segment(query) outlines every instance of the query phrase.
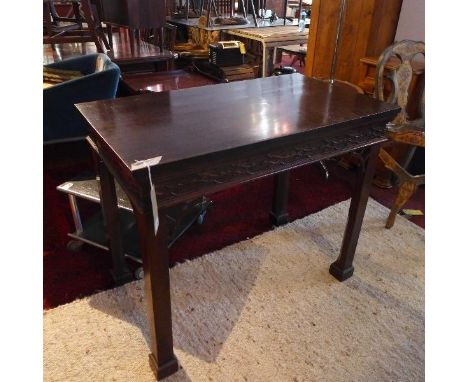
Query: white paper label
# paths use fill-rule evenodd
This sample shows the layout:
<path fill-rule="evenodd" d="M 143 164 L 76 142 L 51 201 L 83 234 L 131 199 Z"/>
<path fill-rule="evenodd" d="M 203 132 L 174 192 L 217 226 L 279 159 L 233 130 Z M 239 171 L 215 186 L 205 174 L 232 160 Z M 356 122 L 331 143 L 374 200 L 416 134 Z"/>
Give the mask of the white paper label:
<path fill-rule="evenodd" d="M 156 165 L 161 161 L 162 157 L 163 156 L 160 156 L 156 157 L 144 160 L 137 160 L 133 163 L 131 165 L 131 171 L 133 171 L 146 167 L 150 167 Z"/>
<path fill-rule="evenodd" d="M 157 234 L 158 229 L 159 225 L 159 221 L 158 210 L 156 195 L 155 189 L 150 179 L 151 184 L 150 195 L 150 196 L 152 208 L 154 225 L 154 232 L 156 236 Z"/>

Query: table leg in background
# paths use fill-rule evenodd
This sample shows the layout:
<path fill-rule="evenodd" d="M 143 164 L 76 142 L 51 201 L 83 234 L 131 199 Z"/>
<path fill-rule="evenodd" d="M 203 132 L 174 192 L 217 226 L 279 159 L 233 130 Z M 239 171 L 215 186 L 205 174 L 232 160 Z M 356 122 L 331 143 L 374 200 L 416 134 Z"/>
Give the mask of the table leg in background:
<path fill-rule="evenodd" d="M 287 211 L 289 190 L 289 185 L 290 171 L 285 171 L 275 175 L 274 178 L 274 188 L 272 209 L 270 213 L 270 217 L 273 224 L 277 226 L 283 225 L 289 223 L 289 216 Z"/>
<path fill-rule="evenodd" d="M 335 262 L 331 264 L 329 271 L 338 281 L 343 281 L 352 276 L 354 270 L 353 261 L 367 204 L 371 184 L 375 170 L 377 157 L 381 145 L 376 145 L 369 149 L 369 156 L 364 168 L 360 169 L 353 192 L 349 210 L 348 217 L 341 249 L 339 257 Z"/>
<path fill-rule="evenodd" d="M 102 210 L 104 217 L 109 243 L 109 248 L 111 253 L 113 266 L 112 275 L 116 284 L 121 285 L 134 279 L 125 261 L 122 239 L 122 232 L 120 223 L 116 192 L 114 179 L 102 160 L 98 159 L 96 164 L 99 177 Z"/>
<path fill-rule="evenodd" d="M 277 56 L 278 52 L 277 54 L 278 47 L 276 46 L 274 47 L 273 56 L 273 68 L 274 66 L 274 65 L 278 63 L 278 58 Z"/>

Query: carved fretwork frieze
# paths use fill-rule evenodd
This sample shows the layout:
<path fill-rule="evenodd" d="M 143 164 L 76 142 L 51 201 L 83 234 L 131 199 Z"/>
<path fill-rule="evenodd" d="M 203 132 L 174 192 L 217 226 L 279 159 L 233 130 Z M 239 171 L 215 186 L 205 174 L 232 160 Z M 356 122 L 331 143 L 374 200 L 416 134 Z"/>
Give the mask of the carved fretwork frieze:
<path fill-rule="evenodd" d="M 228 184 L 234 181 L 238 182 L 243 179 L 248 180 L 295 166 L 314 162 L 353 150 L 372 143 L 385 136 L 385 126 L 379 126 L 352 130 L 337 136 L 309 140 L 275 149 L 265 153 L 252 154 L 242 158 L 222 162 L 213 165 L 203 166 L 203 170 L 192 172 L 187 172 L 182 176 L 173 179 L 168 178 L 161 182 L 156 181 L 158 199 L 163 202 L 204 189 L 215 188 L 223 184 Z"/>

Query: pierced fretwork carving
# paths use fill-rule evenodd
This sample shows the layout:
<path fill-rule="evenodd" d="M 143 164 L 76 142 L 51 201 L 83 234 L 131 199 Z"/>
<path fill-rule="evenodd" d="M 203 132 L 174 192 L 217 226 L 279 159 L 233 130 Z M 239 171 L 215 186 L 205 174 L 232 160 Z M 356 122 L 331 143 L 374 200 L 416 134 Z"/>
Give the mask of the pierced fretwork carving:
<path fill-rule="evenodd" d="M 338 136 L 310 140 L 299 143 L 295 147 L 279 148 L 268 153 L 250 155 L 244 158 L 233 161 L 228 161 L 214 165 L 207 170 L 185 174 L 177 179 L 166 179 L 158 184 L 156 179 L 158 199 L 162 201 L 166 201 L 179 196 L 189 194 L 194 191 L 239 180 L 253 178 L 263 174 L 270 174 L 274 169 L 291 167 L 291 165 L 303 165 L 314 162 L 373 143 L 377 140 L 384 138 L 385 126 L 356 129 Z"/>

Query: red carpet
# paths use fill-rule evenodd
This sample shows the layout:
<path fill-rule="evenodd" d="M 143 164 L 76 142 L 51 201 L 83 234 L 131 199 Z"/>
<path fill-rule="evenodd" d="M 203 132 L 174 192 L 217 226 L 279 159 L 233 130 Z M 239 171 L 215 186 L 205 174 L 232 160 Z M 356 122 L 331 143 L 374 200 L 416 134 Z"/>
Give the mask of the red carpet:
<path fill-rule="evenodd" d="M 92 169 L 86 145 L 74 143 L 55 147 L 45 147 L 44 152 L 44 308 L 51 308 L 113 286 L 109 271 L 111 265 L 110 254 L 85 244 L 80 252 L 67 251 L 66 246 L 68 240 L 67 233 L 73 231 L 73 223 L 66 195 L 56 191 L 56 186 L 79 175 L 84 171 Z M 268 213 L 270 209 L 272 197 L 272 178 L 270 177 L 211 195 L 214 205 L 208 212 L 203 225 L 194 224 L 170 250 L 171 263 L 175 263 L 193 258 L 271 229 Z M 292 220 L 305 216 L 346 199 L 351 195 L 348 183 L 332 174 L 330 180 L 325 182 L 317 165 L 312 165 L 293 171 L 291 178 L 289 212 Z M 96 205 L 83 201 L 84 213 L 96 209 Z"/>
<path fill-rule="evenodd" d="M 67 197 L 55 189 L 58 185 L 93 169 L 89 150 L 84 142 L 44 147 L 44 231 L 43 243 L 44 253 L 44 266 L 43 307 L 48 309 L 114 286 L 109 272 L 111 265 L 110 255 L 106 252 L 85 244 L 80 252 L 67 251 L 66 246 L 68 240 L 67 233 L 74 230 L 73 223 Z M 225 246 L 262 233 L 272 228 L 269 219 L 269 213 L 272 197 L 272 178 L 270 177 L 224 191 L 210 196 L 215 205 L 208 211 L 204 224 L 192 226 L 170 250 L 170 257 L 172 264 L 197 257 Z M 349 198 L 350 194 L 349 179 L 350 173 L 332 164 L 329 165 L 331 176 L 326 182 L 316 164 L 292 171 L 289 202 L 289 212 L 291 220 L 303 217 Z M 396 195 L 396 189 L 382 190 L 374 187 L 370 195 L 389 208 Z M 424 188 L 420 188 L 405 208 L 419 209 L 424 211 Z M 79 205 L 84 216 L 98 210 L 98 205 L 84 202 Z M 411 218 L 413 222 L 424 227 L 424 216 Z M 294 66 L 301 73 L 304 69 L 296 62 Z M 290 65 L 290 59 L 285 56 L 282 63 Z"/>

